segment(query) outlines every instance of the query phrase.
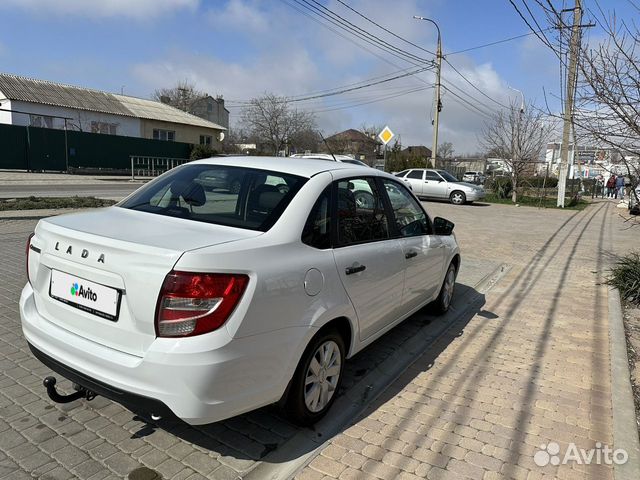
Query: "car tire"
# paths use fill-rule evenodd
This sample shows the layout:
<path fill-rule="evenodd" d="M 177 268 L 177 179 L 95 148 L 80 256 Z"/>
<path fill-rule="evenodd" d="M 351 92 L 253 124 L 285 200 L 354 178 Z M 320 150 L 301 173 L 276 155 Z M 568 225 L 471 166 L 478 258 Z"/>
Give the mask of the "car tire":
<path fill-rule="evenodd" d="M 457 205 L 462 205 L 466 203 L 466 195 L 461 191 L 455 191 L 450 194 L 450 200 L 452 204 Z"/>
<path fill-rule="evenodd" d="M 342 381 L 345 357 L 345 347 L 343 337 L 336 330 L 329 330 L 314 337 L 303 355 L 293 376 L 286 400 L 283 406 L 285 415 L 294 423 L 303 426 L 308 426 L 314 424 L 326 414 L 335 400 Z M 331 376 L 326 372 L 336 372 Z M 327 361 L 326 357 L 327 354 L 331 355 Z M 315 374 L 314 369 L 321 369 Z"/>
<path fill-rule="evenodd" d="M 374 197 L 371 193 L 364 191 L 357 191 L 353 193 L 357 208 L 373 210 L 375 205 L 375 201 Z"/>
<path fill-rule="evenodd" d="M 230 183 L 229 191 L 234 194 L 238 194 L 240 192 L 241 184 L 241 183 L 237 178 Z"/>
<path fill-rule="evenodd" d="M 443 314 L 447 312 L 451 304 L 451 301 L 453 297 L 455 287 L 456 269 L 455 265 L 451 262 L 444 279 L 438 297 L 433 303 L 433 310 L 438 314 Z"/>

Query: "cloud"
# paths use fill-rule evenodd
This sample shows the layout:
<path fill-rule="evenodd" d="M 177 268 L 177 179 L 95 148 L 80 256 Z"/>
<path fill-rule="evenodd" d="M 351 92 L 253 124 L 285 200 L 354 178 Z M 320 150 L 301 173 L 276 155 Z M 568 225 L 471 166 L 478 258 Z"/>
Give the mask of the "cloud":
<path fill-rule="evenodd" d="M 224 29 L 241 30 L 249 34 L 264 32 L 269 28 L 267 16 L 261 11 L 259 2 L 253 1 L 247 2 L 240 0 L 230 0 L 222 11 L 219 8 L 211 9 L 206 13 L 210 24 L 218 29 Z"/>
<path fill-rule="evenodd" d="M 197 9 L 200 0 L 100 0 L 96 1 L 90 0 L 3 0 L 0 8 L 20 8 L 24 10 L 42 15 L 75 16 L 104 17 L 124 17 L 138 19 L 145 19 L 158 16 L 182 9 Z"/>

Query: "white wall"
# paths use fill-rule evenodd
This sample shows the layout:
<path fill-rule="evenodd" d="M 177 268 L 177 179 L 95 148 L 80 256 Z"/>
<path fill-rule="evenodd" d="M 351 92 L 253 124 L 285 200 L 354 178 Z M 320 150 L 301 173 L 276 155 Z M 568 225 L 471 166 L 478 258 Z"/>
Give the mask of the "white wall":
<path fill-rule="evenodd" d="M 117 135 L 124 136 L 137 137 L 141 137 L 141 119 L 110 114 L 39 104 L 14 100 L 11 103 L 11 109 L 27 112 L 26 114 L 12 113 L 12 121 L 5 121 L 6 117 L 0 116 L 0 123 L 10 123 L 25 126 L 30 125 L 30 118 L 29 114 L 68 117 L 73 119 L 67 121 L 67 128 L 70 130 L 79 130 L 79 126 L 85 132 L 91 132 L 91 122 L 94 121 L 117 124 Z M 53 118 L 53 128 L 64 129 L 64 120 L 61 118 Z M 2 100 L 3 109 L 5 104 Z"/>
<path fill-rule="evenodd" d="M 0 110 L 0 124 L 12 124 L 12 117 L 11 112 L 3 111 Z M 9 110 L 12 108 L 10 100 L 0 100 L 0 108 Z M 0 99 L 4 98 L 4 96 L 0 91 Z"/>

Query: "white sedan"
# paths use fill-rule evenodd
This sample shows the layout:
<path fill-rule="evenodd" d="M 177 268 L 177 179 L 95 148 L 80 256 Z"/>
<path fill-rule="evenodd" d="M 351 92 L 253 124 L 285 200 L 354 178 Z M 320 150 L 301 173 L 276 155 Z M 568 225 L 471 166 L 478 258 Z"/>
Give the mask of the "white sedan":
<path fill-rule="evenodd" d="M 27 245 L 27 283 L 19 300 L 23 332 L 34 355 L 55 372 L 75 383 L 77 392 L 68 396 L 57 393 L 53 376 L 44 381 L 50 397 L 57 402 L 102 395 L 155 417 L 174 415 L 191 424 L 211 423 L 278 401 L 293 421 L 309 425 L 323 416 L 336 398 L 346 360 L 431 301 L 440 312 L 448 310 L 461 260 L 451 221 L 430 218 L 402 180 L 376 170 L 338 162 L 264 157 L 226 157 L 192 162 L 167 172 L 112 207 L 40 220 Z M 204 189 L 202 178 L 238 178 L 241 184 L 237 191 L 211 183 Z"/>

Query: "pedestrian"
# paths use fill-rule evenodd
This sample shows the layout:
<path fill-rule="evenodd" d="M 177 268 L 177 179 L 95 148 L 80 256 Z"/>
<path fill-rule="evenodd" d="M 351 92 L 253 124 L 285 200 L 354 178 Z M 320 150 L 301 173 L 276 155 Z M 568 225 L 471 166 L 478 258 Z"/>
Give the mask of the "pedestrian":
<path fill-rule="evenodd" d="M 604 179 L 602 175 L 598 175 L 595 179 L 594 182 L 594 186 L 592 190 L 592 198 L 597 198 L 599 194 L 603 199 L 604 197 Z"/>
<path fill-rule="evenodd" d="M 614 192 L 616 179 L 614 174 L 611 174 L 609 178 L 606 183 L 607 195 L 608 198 L 612 197 Z"/>
<path fill-rule="evenodd" d="M 625 184 L 625 177 L 621 175 L 617 177 L 615 182 L 616 190 L 616 198 L 620 197 L 620 200 L 624 200 Z"/>

